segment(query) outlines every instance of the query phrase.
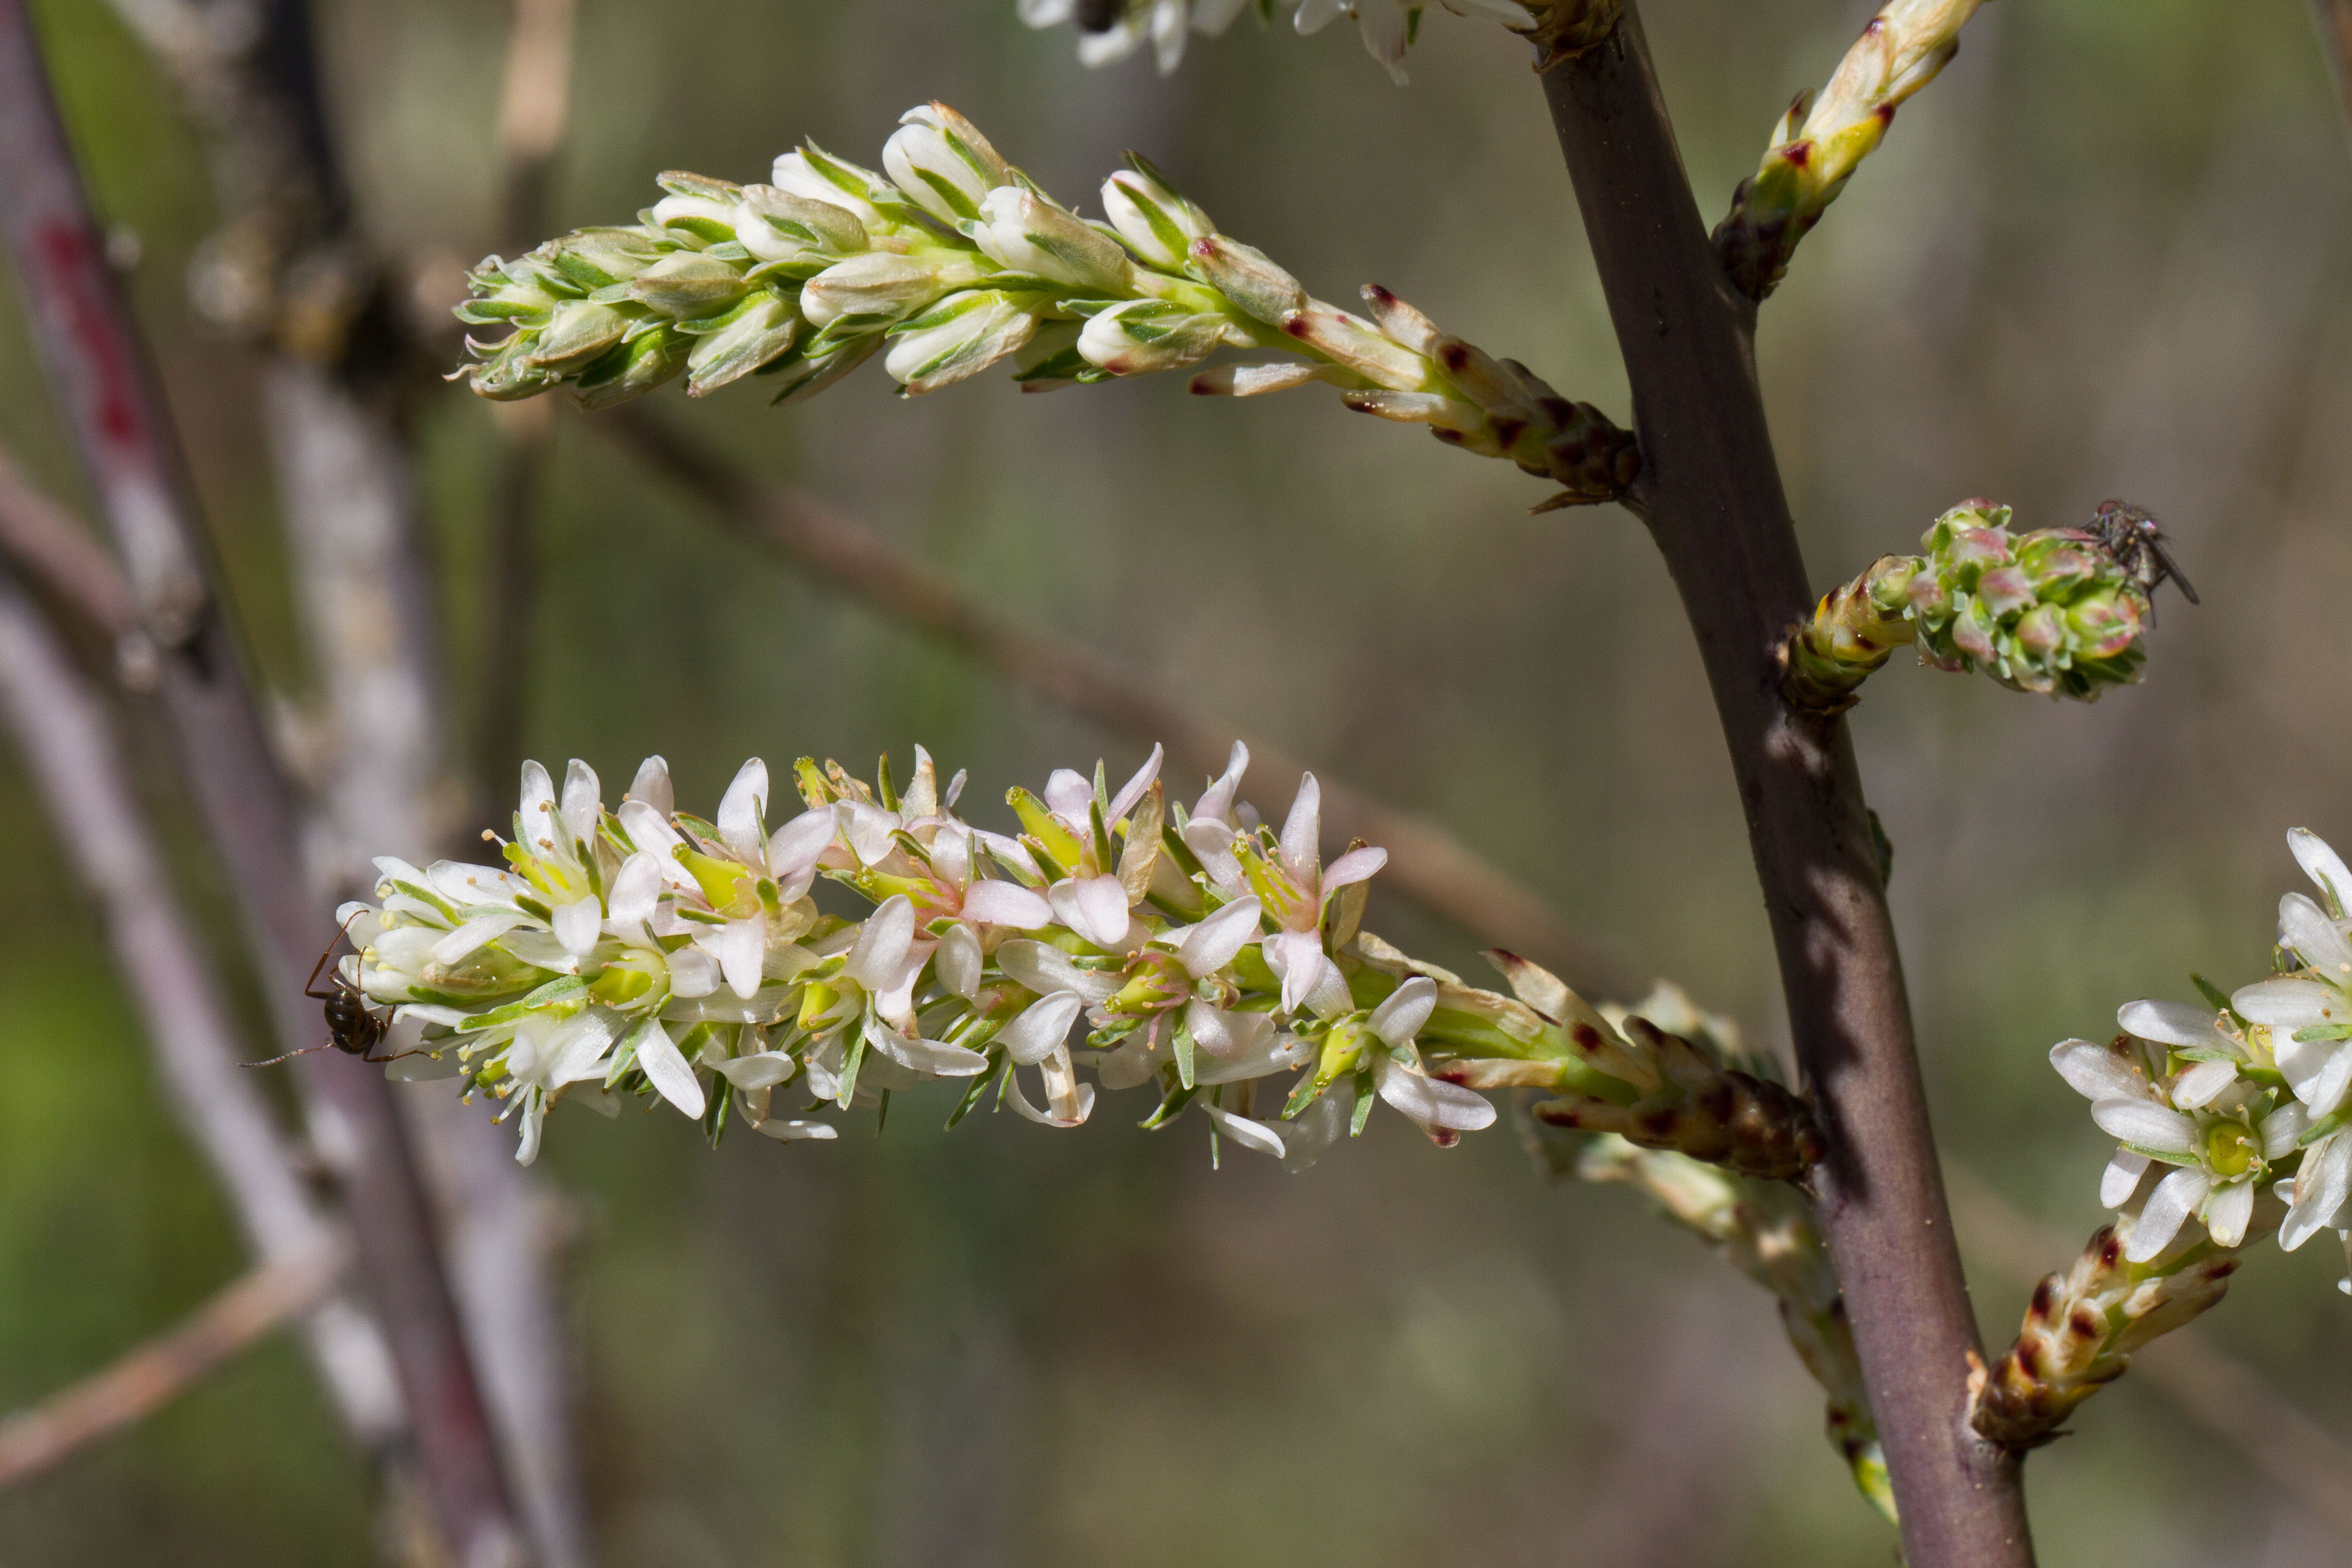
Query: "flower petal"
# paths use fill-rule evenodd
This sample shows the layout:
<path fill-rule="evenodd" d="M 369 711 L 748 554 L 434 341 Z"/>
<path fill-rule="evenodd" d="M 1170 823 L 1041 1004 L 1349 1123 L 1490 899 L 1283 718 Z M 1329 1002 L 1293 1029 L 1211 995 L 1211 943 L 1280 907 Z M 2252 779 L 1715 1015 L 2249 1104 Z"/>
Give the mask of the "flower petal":
<path fill-rule="evenodd" d="M 1434 983 L 1425 976 L 1415 975 L 1403 982 L 1370 1013 L 1367 1026 L 1390 1046 L 1401 1047 L 1412 1045 L 1433 1011 L 1438 993 Z"/>
<path fill-rule="evenodd" d="M 644 759 L 624 799 L 643 802 L 663 817 L 675 809 L 674 788 L 666 760 L 657 754 Z"/>
<path fill-rule="evenodd" d="M 745 1056 L 713 1060 L 709 1064 L 737 1089 L 748 1091 L 772 1088 L 791 1079 L 800 1066 L 791 1054 L 770 1050 Z"/>
<path fill-rule="evenodd" d="M 966 919 L 986 924 L 1027 931 L 1041 930 L 1054 923 L 1055 912 L 1045 897 L 1007 880 L 985 879 L 971 882 L 964 890 L 961 912 Z"/>
<path fill-rule="evenodd" d="M 2149 1150 L 2186 1156 L 2195 1150 L 2195 1123 L 2186 1115 L 2138 1098 L 2110 1098 L 2093 1102 L 2092 1118 L 2101 1129 L 2118 1139 Z"/>
<path fill-rule="evenodd" d="M 1229 964 L 1257 932 L 1261 918 L 1260 901 L 1253 895 L 1231 901 L 1205 918 L 1188 931 L 1177 950 L 1177 959 L 1188 973 L 1199 980 L 1217 973 Z"/>
<path fill-rule="evenodd" d="M 2217 1028 L 2214 1013 L 2209 1008 L 2172 1002 L 2144 999 L 2126 1004 L 2116 1014 L 2119 1027 L 2139 1038 L 2165 1045 L 2238 1052 L 2239 1047 Z"/>
<path fill-rule="evenodd" d="M 2352 1023 L 2352 1005 L 2342 990 L 2306 978 L 2273 978 L 2242 988 L 2231 995 L 2231 1007 L 2250 1021 L 2283 1030 Z"/>
<path fill-rule="evenodd" d="M 1273 1128 L 1254 1119 L 1231 1112 L 1205 1100 L 1201 1103 L 1214 1127 L 1222 1133 L 1245 1147 L 1278 1159 L 1284 1155 L 1284 1142 L 1281 1134 Z"/>
<path fill-rule="evenodd" d="M 1005 1047 L 1012 1061 L 1020 1066 L 1036 1065 L 1062 1045 L 1083 1006 L 1082 997 L 1071 991 L 1059 991 L 1043 996 L 1006 1025 L 996 1037 L 996 1043 Z"/>
<path fill-rule="evenodd" d="M 626 929 L 641 927 L 654 917 L 664 880 L 662 858 L 641 850 L 629 856 L 614 877 L 608 893 L 606 918 L 616 927 Z"/>
<path fill-rule="evenodd" d="M 716 928 L 704 928 L 694 942 L 717 962 L 727 984 L 739 998 L 749 999 L 759 988 L 762 975 L 766 942 L 766 921 L 764 912 Z"/>
<path fill-rule="evenodd" d="M 689 1119 L 699 1120 L 707 1110 L 707 1100 L 698 1079 L 658 1019 L 649 1017 L 642 1020 L 629 1037 L 635 1047 L 635 1061 L 658 1093 Z"/>
<path fill-rule="evenodd" d="M 2077 1038 L 2061 1042 L 2050 1050 L 2050 1062 L 2070 1087 L 2086 1098 L 2095 1100 L 2113 1099 L 2144 1099 L 2150 1090 L 2125 1057 L 2108 1046 Z"/>
<path fill-rule="evenodd" d="M 2160 1255 L 2172 1242 L 2185 1219 L 2203 1204 L 2210 1186 L 2209 1176 L 2200 1169 L 2187 1167 L 2174 1170 L 2161 1181 L 2150 1194 L 2134 1225 L 2126 1249 L 2126 1257 L 2134 1263 L 2144 1263 Z"/>
<path fill-rule="evenodd" d="M 988 1058 L 980 1053 L 954 1045 L 904 1036 L 879 1026 L 868 1031 L 867 1041 L 887 1058 L 914 1071 L 929 1076 L 950 1078 L 976 1076 L 988 1069 Z"/>
<path fill-rule="evenodd" d="M 2100 1202 L 2103 1207 L 2118 1208 L 2127 1203 L 2135 1193 L 2144 1173 L 2152 1163 L 2150 1159 L 2129 1149 L 2117 1148 L 2103 1173 L 2100 1187 Z"/>
<path fill-rule="evenodd" d="M 1089 820 L 1093 796 L 1092 785 L 1083 774 L 1070 769 L 1056 769 L 1050 774 L 1043 795 L 1049 810 L 1070 825 L 1082 828 Z"/>
<path fill-rule="evenodd" d="M 2213 1242 L 2222 1247 L 2236 1247 L 2242 1244 L 2252 1214 L 2256 1193 L 2255 1182 L 2249 1179 L 2230 1183 L 2212 1194 L 2205 1207 L 2204 1221 Z"/>
<path fill-rule="evenodd" d="M 761 1133 L 782 1142 L 806 1140 L 831 1140 L 838 1137 L 837 1130 L 833 1123 L 815 1120 L 790 1119 L 772 1119 L 760 1121 L 755 1128 Z"/>
<path fill-rule="evenodd" d="M 755 867 L 763 863 L 765 836 L 762 822 L 770 792 L 769 773 L 763 759 L 754 757 L 744 763 L 724 795 L 719 809 L 717 824 L 722 840 L 740 860 Z"/>
<path fill-rule="evenodd" d="M 602 815 L 601 786 L 596 773 L 586 763 L 575 758 L 568 764 L 559 815 L 573 845 L 582 847 L 591 842 Z"/>
<path fill-rule="evenodd" d="M 471 919 L 435 942 L 430 949 L 432 962 L 444 965 L 455 964 L 485 944 L 516 927 L 529 923 L 529 917 L 518 910 L 494 910 Z"/>
<path fill-rule="evenodd" d="M 1314 874 L 1319 864 L 1319 787 L 1312 773 L 1302 774 L 1301 783 L 1279 837 L 1279 851 L 1286 868 L 1300 881 L 1312 885 Z"/>
<path fill-rule="evenodd" d="M 1387 849 L 1376 847 L 1365 847 L 1348 851 L 1322 873 L 1320 890 L 1327 895 L 1339 888 L 1369 879 L 1387 863 Z"/>
<path fill-rule="evenodd" d="M 985 961 L 977 938 L 969 926 L 960 922 L 950 927 L 940 939 L 932 963 L 940 984 L 954 994 L 971 1000 L 976 997 Z"/>
<path fill-rule="evenodd" d="M 551 925 L 557 940 L 573 957 L 584 957 L 593 947 L 601 932 L 603 911 L 599 900 L 593 893 L 577 900 L 554 906 Z"/>
<path fill-rule="evenodd" d="M 2336 1226 L 2347 1199 L 2352 1199 L 2352 1136 L 2339 1131 L 2306 1150 L 2305 1161 L 2293 1182 L 2294 1199 L 2278 1239 L 2283 1250 L 2294 1250 L 2320 1231 Z"/>
<path fill-rule="evenodd" d="M 2326 842 L 2305 828 L 2298 827 L 2289 831 L 2287 837 L 2292 853 L 2310 879 L 2322 889 L 2330 906 L 2352 913 L 2352 872 Z"/>
<path fill-rule="evenodd" d="M 2236 1081 L 2238 1064 L 2232 1060 L 2198 1062 L 2180 1073 L 2173 1081 L 2169 1095 L 2172 1103 L 2182 1110 L 2196 1110 L 2209 1104 Z"/>
<path fill-rule="evenodd" d="M 2280 900 L 2279 924 L 2284 945 L 2292 947 L 2307 965 L 2336 986 L 2352 984 L 2352 945 L 2328 917 L 2311 899 L 2301 893 L 2288 893 Z"/>
<path fill-rule="evenodd" d="M 1142 798 L 1160 773 L 1164 755 L 1163 747 L 1156 742 L 1148 759 L 1111 799 L 1106 816 L 1106 826 L 1114 825 L 1125 817 Z"/>
<path fill-rule="evenodd" d="M 994 955 L 1002 971 L 1019 984 L 1041 995 L 1064 991 L 1074 992 L 1086 1003 L 1097 1004 L 1109 1000 L 1124 984 L 1119 976 L 1077 967 L 1067 953 L 1052 945 L 1023 938 L 1001 942 Z"/>
<path fill-rule="evenodd" d="M 1269 966 L 1283 979 L 1281 1006 L 1285 1012 L 1297 1012 L 1322 978 L 1322 971 L 1327 962 L 1318 936 L 1310 931 L 1282 931 L 1265 938 L 1261 945 Z"/>
<path fill-rule="evenodd" d="M 888 987 L 897 975 L 913 942 L 916 920 L 912 902 L 901 893 L 884 901 L 868 917 L 848 955 L 843 973 L 870 992 L 879 992 Z"/>
<path fill-rule="evenodd" d="M 1125 888 L 1116 876 L 1106 875 L 1083 879 L 1071 879 L 1054 884 L 1046 895 L 1053 910 L 1065 925 L 1095 946 L 1116 951 L 1126 944 L 1132 921 Z"/>
<path fill-rule="evenodd" d="M 1433 1079 L 1407 1068 L 1384 1054 L 1375 1057 L 1375 1085 L 1381 1099 L 1426 1130 L 1478 1131 L 1491 1125 L 1497 1116 L 1494 1105 L 1482 1095 L 1461 1086 Z"/>
<path fill-rule="evenodd" d="M 1192 810 L 1191 819 L 1223 822 L 1229 819 L 1240 782 L 1249 764 L 1249 752 L 1245 744 L 1236 739 L 1233 745 L 1225 772 L 1211 784 Z"/>
<path fill-rule="evenodd" d="M 803 811 L 778 828 L 766 843 L 764 859 L 770 874 L 779 879 L 787 879 L 814 865 L 823 852 L 836 840 L 839 824 L 835 814 L 830 806 Z"/>

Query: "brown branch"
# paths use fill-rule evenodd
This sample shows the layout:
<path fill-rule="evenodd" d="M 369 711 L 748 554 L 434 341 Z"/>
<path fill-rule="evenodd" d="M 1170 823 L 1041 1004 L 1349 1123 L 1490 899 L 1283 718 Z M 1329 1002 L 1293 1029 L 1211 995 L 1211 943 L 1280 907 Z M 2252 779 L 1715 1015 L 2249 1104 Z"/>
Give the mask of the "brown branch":
<path fill-rule="evenodd" d="M 2194 1326 L 2177 1329 L 2131 1360 L 2133 1374 L 2168 1400 L 2181 1414 L 2236 1447 L 2282 1491 L 2298 1500 L 2319 1520 L 2339 1531 L 2352 1533 L 2352 1448 L 2287 1401 L 2254 1370 L 2235 1359 Z M 2063 1238 L 2011 1207 L 1983 1178 L 1958 1163 L 1947 1164 L 1947 1179 L 1964 1247 L 2015 1289 L 2031 1290 L 2053 1259 L 2066 1258 L 2072 1249 Z"/>
<path fill-rule="evenodd" d="M 0 0 L 0 217 L 35 323 L 41 358 L 157 637 L 158 689 L 195 804 L 238 897 L 276 1035 L 285 1049 L 315 1044 L 320 1023 L 301 994 L 301 978 L 333 933 L 329 910 L 313 893 L 298 853 L 299 821 L 268 745 L 230 626 L 200 574 L 211 568 L 203 531 L 132 323 L 109 269 L 22 0 Z M 313 1102 L 313 1124 L 334 1130 L 331 1146 L 358 1255 L 387 1332 L 415 1432 L 422 1472 L 443 1529 L 461 1562 L 510 1550 L 518 1537 L 501 1469 L 440 1259 L 421 1179 L 383 1074 L 333 1051 L 301 1058 L 298 1081 Z M 157 542 L 193 579 L 194 590 L 159 597 L 153 560 Z"/>
<path fill-rule="evenodd" d="M 216 1368 L 326 1300 L 346 1265 L 346 1248 L 337 1241 L 260 1265 L 216 1294 L 178 1324 L 125 1354 L 109 1366 L 34 1406 L 0 1417 L 0 1490 L 26 1482 L 54 1468 L 84 1448 L 126 1430 L 158 1411 Z"/>
<path fill-rule="evenodd" d="M 1752 358 L 1752 308 L 1731 289 L 1713 252 L 1685 176 L 1632 0 L 1615 37 L 1542 77 L 1631 382 L 1644 458 L 1639 495 L 1697 638 L 1734 765 L 1778 954 L 1799 1061 L 1820 1109 L 1832 1152 L 1815 1174 L 1825 1233 L 1841 1271 L 1856 1341 L 1885 1441 L 1908 1558 L 1918 1568 L 2020 1568 L 2032 1562 L 2018 1463 L 1966 1427 L 1968 1356 L 1979 1349 L 1937 1165 L 1900 966 L 1850 740 L 1841 721 L 1797 719 L 1780 700 L 1774 649 L 1813 602 L 1769 436 Z"/>
<path fill-rule="evenodd" d="M 634 405 L 595 416 L 595 426 L 708 505 L 728 533 L 765 551 L 781 554 L 821 581 L 847 593 L 895 622 L 930 634 L 1025 689 L 1112 731 L 1166 746 L 1171 768 L 1213 775 L 1222 771 L 1234 733 L 1229 727 L 1170 700 L 1150 685 L 1076 641 L 1006 621 L 848 517 L 798 491 L 763 483 Z M 1325 828 L 1337 838 L 1361 837 L 1389 851 L 1383 881 L 1482 942 L 1511 944 L 1599 994 L 1637 994 L 1643 984 L 1634 964 L 1619 952 L 1568 925 L 1535 895 L 1434 822 L 1383 805 L 1320 774 Z M 1297 761 L 1252 742 L 1253 775 L 1261 781 L 1294 778 L 1302 769 Z"/>

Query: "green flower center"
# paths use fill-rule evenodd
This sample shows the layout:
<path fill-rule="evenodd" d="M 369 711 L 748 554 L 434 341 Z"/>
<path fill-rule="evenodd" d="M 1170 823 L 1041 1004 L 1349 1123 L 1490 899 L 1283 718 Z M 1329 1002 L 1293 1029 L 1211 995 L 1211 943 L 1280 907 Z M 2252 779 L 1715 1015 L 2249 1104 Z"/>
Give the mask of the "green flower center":
<path fill-rule="evenodd" d="M 2250 1131 L 2241 1124 L 2231 1121 L 2216 1121 L 2204 1133 L 2204 1163 L 2210 1171 L 2221 1176 L 2233 1178 L 2244 1175 L 2261 1163 L 2259 1149 Z"/>

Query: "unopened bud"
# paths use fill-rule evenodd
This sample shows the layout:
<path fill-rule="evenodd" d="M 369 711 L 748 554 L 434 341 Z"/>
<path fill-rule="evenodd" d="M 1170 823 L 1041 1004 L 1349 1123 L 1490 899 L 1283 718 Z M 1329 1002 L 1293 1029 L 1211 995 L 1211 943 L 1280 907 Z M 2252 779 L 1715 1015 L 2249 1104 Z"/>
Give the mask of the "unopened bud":
<path fill-rule="evenodd" d="M 884 168 L 903 193 L 931 216 L 951 226 L 978 216 L 980 202 L 990 190 L 1013 183 L 1010 168 L 976 128 L 947 106 L 935 102 L 908 111 L 884 148 Z"/>
<path fill-rule="evenodd" d="M 1024 189 L 1007 185 L 990 191 L 981 199 L 979 217 L 966 226 L 966 232 L 988 257 L 1011 271 L 1065 285 L 1115 294 L 1128 291 L 1133 266 L 1116 243 L 1065 210 Z"/>
<path fill-rule="evenodd" d="M 1308 299 L 1298 280 L 1254 247 L 1218 233 L 1194 240 L 1188 250 L 1188 270 L 1199 280 L 1218 290 L 1242 312 L 1266 324 L 1282 325 L 1286 318 L 1306 307 Z"/>
<path fill-rule="evenodd" d="M 630 298 L 654 310 L 677 320 L 695 320 L 719 315 L 742 297 L 748 287 L 740 269 L 725 262 L 693 252 L 671 254 L 648 268 L 629 285 Z"/>
<path fill-rule="evenodd" d="M 1035 330 L 1036 317 L 1012 295 L 996 290 L 970 290 L 953 295 L 906 323 L 895 339 L 886 360 L 886 370 L 912 395 L 927 392 L 974 374 L 1021 348 Z"/>
<path fill-rule="evenodd" d="M 1181 269 L 1193 243 L 1214 234 L 1208 217 L 1193 204 L 1172 189 L 1149 163 L 1129 153 L 1130 168 L 1112 174 L 1102 185 L 1101 195 L 1108 220 L 1136 254 L 1151 266 L 1170 270 Z"/>
<path fill-rule="evenodd" d="M 1182 367 L 1204 358 L 1218 346 L 1226 322 L 1220 316 L 1192 313 L 1171 302 L 1147 300 L 1124 302 L 1098 313 L 1087 322 L 1077 339 L 1078 352 L 1087 362 L 1116 375 L 1131 375 Z"/>

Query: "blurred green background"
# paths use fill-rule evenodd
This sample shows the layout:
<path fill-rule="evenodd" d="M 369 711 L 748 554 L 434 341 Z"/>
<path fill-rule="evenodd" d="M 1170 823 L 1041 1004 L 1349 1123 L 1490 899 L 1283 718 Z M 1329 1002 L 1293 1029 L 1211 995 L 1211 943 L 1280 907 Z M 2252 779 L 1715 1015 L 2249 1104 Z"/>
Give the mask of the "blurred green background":
<path fill-rule="evenodd" d="M 1074 1134 L 982 1116 L 945 1137 L 929 1104 L 835 1145 L 703 1144 L 672 1119 L 557 1117 L 546 1161 L 576 1221 L 567 1286 L 601 1557 L 625 1565 L 1886 1564 L 1893 1537 L 1852 1493 L 1765 1298 L 1620 1191 L 1544 1186 L 1505 1130 L 1439 1153 L 1391 1117 L 1299 1179 L 1243 1155 L 1213 1173 L 1196 1128 L 1142 1137 L 1129 1096 Z M 1765 311 L 1759 354 L 1813 575 L 1825 587 L 1979 492 L 2048 526 L 2121 493 L 2163 517 L 2205 605 L 2164 595 L 2148 682 L 2084 710 L 1897 665 L 1854 715 L 1865 778 L 1897 851 L 1893 889 L 1945 1152 L 2074 1244 L 2094 1226 L 2105 1142 L 2043 1059 L 2056 1038 L 2105 1033 L 2119 1002 L 2261 971 L 2293 824 L 2352 841 L 2352 722 L 2343 620 L 2352 573 L 2352 162 L 2302 0 L 2001 0 L 1860 174 Z M 1188 700 L 1454 830 L 1594 930 L 1772 1043 L 1786 1037 L 1737 805 L 1689 635 L 1640 526 L 1615 509 L 1526 517 L 1538 482 L 1301 392 L 1244 404 L 1189 399 L 1179 377 L 1023 398 L 997 378 L 905 403 L 873 365 L 813 405 L 773 412 L 749 388 L 657 412 L 846 510 L 999 605 L 1111 652 Z M 1433 14 L 1400 91 L 1339 27 L 1309 40 L 1243 24 L 1163 80 L 1142 60 L 1082 71 L 1069 33 L 1022 30 L 1007 0 L 583 0 L 558 223 L 625 219 L 667 167 L 748 180 L 803 134 L 869 164 L 903 107 L 944 98 L 1060 197 L 1086 205 L 1122 146 L 1145 149 L 1218 218 L 1336 300 L 1376 279 L 1464 335 L 1626 418 L 1625 385 L 1550 129 L 1521 47 L 1491 26 Z M 733 543 L 579 418 L 564 418 L 537 542 L 541 612 L 529 662 L 529 749 L 591 760 L 615 791 L 646 752 L 668 755 L 686 805 L 708 811 L 740 758 L 933 753 L 973 772 L 973 802 L 1106 752 L 1116 774 L 1138 753 Z M 86 907 L 15 755 L 0 752 L 0 1409 L 37 1399 L 173 1321 L 242 1267 L 232 1226 L 168 1115 Z M 371 1562 L 369 1484 L 282 1336 L 131 1435 L 0 1500 L 0 1565 Z M 267 679 L 305 692 L 247 353 L 193 319 L 184 268 L 214 217 L 204 158 L 181 106 L 105 5 L 36 5 L 101 207 L 143 242 L 134 284 Z M 428 277 L 495 244 L 493 126 L 506 10 L 491 0 L 326 0 L 336 123 L 375 240 Z M 2050 1564 L 2343 1562 L 2344 1547 L 2137 1380 L 2126 1379 L 2030 1468 L 2038 1535 Z M 1710 222 L 1793 91 L 1822 80 L 1871 6 L 1849 0 L 1652 0 L 1646 22 Z M 2329 1428 L 2352 1436 L 2352 1321 L 2333 1247 L 2263 1247 L 2207 1327 Z M 451 388 L 425 405 L 417 431 L 448 598 L 458 701 L 479 687 L 478 543 L 497 446 L 490 408 Z M 7 284 L 0 288 L 0 442 L 64 495 L 83 499 Z M 1371 925 L 1436 961 L 1477 971 L 1470 942 L 1375 889 Z M 2022 1288 L 1976 1270 L 1989 1340 L 2013 1333 Z M 156 733 L 132 729 L 167 819 L 173 775 Z M 187 887 L 217 913 L 218 879 L 192 856 Z"/>

